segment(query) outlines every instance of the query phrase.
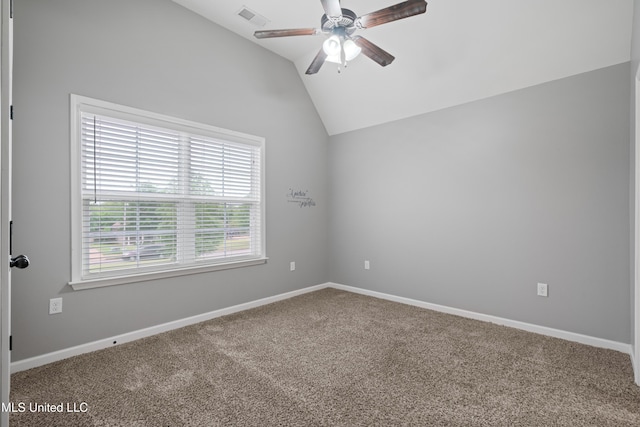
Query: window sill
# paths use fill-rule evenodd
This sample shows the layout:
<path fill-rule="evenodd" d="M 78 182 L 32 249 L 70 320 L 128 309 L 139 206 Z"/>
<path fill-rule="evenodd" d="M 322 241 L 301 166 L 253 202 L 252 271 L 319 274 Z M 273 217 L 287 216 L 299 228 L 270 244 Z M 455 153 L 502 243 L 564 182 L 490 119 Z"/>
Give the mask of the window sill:
<path fill-rule="evenodd" d="M 74 291 L 103 287 L 168 278 L 223 270 L 266 264 L 268 259 L 267 257 L 256 259 L 239 261 L 215 265 L 211 265 L 195 267 L 188 267 L 169 270 L 158 272 L 153 272 L 114 277 L 107 277 L 78 281 L 73 281 L 68 283 Z"/>

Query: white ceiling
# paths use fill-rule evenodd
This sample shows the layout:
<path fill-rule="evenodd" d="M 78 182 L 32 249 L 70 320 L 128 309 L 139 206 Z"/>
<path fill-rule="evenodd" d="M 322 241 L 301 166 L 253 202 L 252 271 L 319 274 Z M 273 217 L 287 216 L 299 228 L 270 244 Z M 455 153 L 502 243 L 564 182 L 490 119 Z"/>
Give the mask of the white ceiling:
<path fill-rule="evenodd" d="M 309 76 L 304 73 L 320 48 L 325 36 L 305 36 L 257 40 L 252 33 L 260 29 L 319 28 L 323 10 L 320 0 L 172 0 L 177 3 L 293 62 L 329 134 L 333 135 L 428 112 L 604 67 L 629 61 L 632 29 L 633 0 L 428 0 L 427 13 L 356 32 L 397 57 L 391 65 L 383 68 L 362 54 L 350 63 L 348 68 L 339 74 L 336 64 L 326 62 L 318 74 Z M 362 15 L 395 4 L 401 0 L 342 0 L 342 6 Z M 244 5 L 270 20 L 263 28 L 258 28 L 237 15 Z"/>

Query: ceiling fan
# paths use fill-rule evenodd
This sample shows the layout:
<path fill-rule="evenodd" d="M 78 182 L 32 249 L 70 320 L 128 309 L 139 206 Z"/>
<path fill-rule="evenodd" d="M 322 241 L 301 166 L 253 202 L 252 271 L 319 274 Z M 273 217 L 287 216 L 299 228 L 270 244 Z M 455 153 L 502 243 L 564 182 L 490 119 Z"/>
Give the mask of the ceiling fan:
<path fill-rule="evenodd" d="M 325 34 L 330 35 L 306 71 L 308 75 L 317 73 L 326 61 L 337 63 L 346 66 L 347 61 L 354 59 L 358 54 L 362 53 L 383 67 L 392 63 L 395 57 L 363 37 L 357 35 L 352 36 L 356 30 L 369 28 L 426 12 L 427 2 L 423 0 L 408 0 L 374 12 L 360 16 L 348 9 L 341 8 L 340 0 L 321 0 L 325 13 L 321 16 L 321 29 L 312 28 L 269 30 L 255 31 L 254 36 L 258 39 L 294 36 Z"/>

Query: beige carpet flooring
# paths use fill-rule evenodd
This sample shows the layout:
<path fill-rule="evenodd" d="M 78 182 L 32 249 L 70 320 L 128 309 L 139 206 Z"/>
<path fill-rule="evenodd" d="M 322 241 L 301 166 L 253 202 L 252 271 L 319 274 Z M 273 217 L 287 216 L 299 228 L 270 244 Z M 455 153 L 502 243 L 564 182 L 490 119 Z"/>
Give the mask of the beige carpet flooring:
<path fill-rule="evenodd" d="M 279 302 L 12 375 L 12 401 L 26 410 L 10 414 L 11 426 L 599 426 L 640 426 L 640 388 L 634 385 L 629 355 L 333 289 L 326 289 Z M 38 404 L 60 405 L 87 412 L 30 412 Z"/>

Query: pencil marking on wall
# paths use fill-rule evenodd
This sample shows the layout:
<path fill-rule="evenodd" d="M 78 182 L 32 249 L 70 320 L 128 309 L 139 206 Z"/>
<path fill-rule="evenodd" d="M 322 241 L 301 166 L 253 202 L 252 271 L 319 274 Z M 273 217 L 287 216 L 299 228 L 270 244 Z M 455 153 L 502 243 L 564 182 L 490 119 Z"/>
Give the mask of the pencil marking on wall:
<path fill-rule="evenodd" d="M 290 203 L 294 203 L 298 204 L 300 208 L 307 207 L 312 207 L 317 206 L 315 202 L 309 195 L 309 191 L 305 190 L 295 189 L 289 188 L 289 192 L 287 194 L 287 201 Z"/>

